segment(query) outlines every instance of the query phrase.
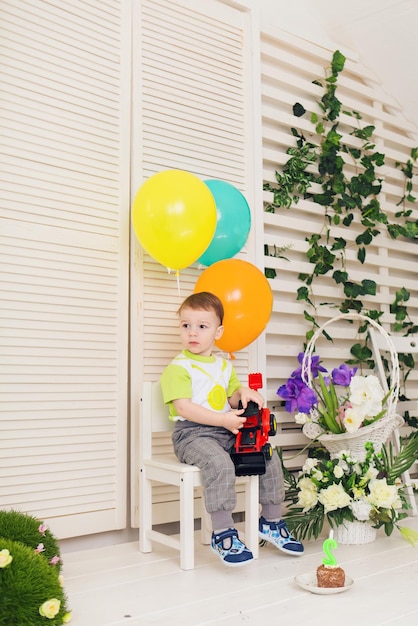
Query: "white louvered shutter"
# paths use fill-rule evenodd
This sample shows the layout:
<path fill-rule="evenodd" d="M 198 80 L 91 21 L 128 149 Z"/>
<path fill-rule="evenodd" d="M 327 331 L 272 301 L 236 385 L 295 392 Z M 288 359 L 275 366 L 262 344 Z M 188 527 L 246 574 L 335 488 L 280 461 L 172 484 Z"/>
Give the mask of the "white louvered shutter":
<path fill-rule="evenodd" d="M 261 152 L 256 149 L 253 134 L 257 124 L 254 119 L 257 102 L 259 74 L 254 62 L 257 58 L 258 36 L 252 13 L 242 2 L 233 7 L 219 0 L 196 2 L 184 0 L 142 0 L 135 21 L 134 39 L 138 47 L 134 51 L 134 131 L 133 196 L 142 182 L 157 172 L 170 169 L 187 170 L 200 178 L 225 180 L 238 188 L 245 196 L 251 208 L 253 222 L 250 237 L 239 257 L 256 264 L 256 231 L 255 216 L 262 206 L 262 195 L 259 183 L 261 172 Z M 175 275 L 152 259 L 134 242 L 132 353 L 134 361 L 132 371 L 132 442 L 133 524 L 137 526 L 137 453 L 135 448 L 139 393 L 141 380 L 157 380 L 164 368 L 180 349 L 176 312 L 181 301 L 191 292 L 202 269 L 195 265 L 180 272 L 178 287 Z M 235 367 L 244 383 L 251 367 L 258 367 L 254 344 L 250 349 L 241 351 L 236 356 Z M 175 520 L 175 496 L 162 490 L 157 499 L 164 503 L 161 509 L 161 521 Z"/>
<path fill-rule="evenodd" d="M 4 0 L 0 5 L 1 70 L 1 170 L 0 247 L 1 269 L 0 506 L 19 509 L 45 519 L 60 538 L 122 528 L 126 526 L 126 465 L 129 218 L 129 156 L 130 2 L 119 0 L 72 2 L 61 0 Z"/>

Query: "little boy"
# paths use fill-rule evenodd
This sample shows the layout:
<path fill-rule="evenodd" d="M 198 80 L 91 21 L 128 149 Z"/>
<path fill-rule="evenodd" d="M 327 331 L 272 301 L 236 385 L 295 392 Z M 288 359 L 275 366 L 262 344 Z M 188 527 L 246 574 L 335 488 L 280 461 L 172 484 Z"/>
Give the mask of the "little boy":
<path fill-rule="evenodd" d="M 216 342 L 223 334 L 223 305 L 217 296 L 207 291 L 190 295 L 177 310 L 180 318 L 180 334 L 183 350 L 165 369 L 160 379 L 165 403 L 169 406 L 170 419 L 176 421 L 173 437 L 174 451 L 181 462 L 197 466 L 201 469 L 205 506 L 211 517 L 213 531 L 211 543 L 212 549 L 226 565 L 233 566 L 243 565 L 253 560 L 253 554 L 239 538 L 232 515 L 237 499 L 235 488 L 235 467 L 230 455 L 236 435 L 247 419 L 242 415 L 249 401 L 253 401 L 261 408 L 265 401 L 257 391 L 241 386 L 231 362 L 212 353 Z M 284 483 L 279 456 L 275 454 L 266 464 L 266 473 L 260 476 L 260 502 L 262 506 L 258 535 L 285 553 L 301 556 L 304 546 L 290 534 L 281 518 L 281 504 L 284 498 Z M 237 409 L 240 400 L 244 409 Z"/>

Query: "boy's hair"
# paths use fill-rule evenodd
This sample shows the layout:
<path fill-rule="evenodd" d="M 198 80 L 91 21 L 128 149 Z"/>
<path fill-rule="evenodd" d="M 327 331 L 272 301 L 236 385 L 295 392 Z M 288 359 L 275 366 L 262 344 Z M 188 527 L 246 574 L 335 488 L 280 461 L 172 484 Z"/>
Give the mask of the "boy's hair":
<path fill-rule="evenodd" d="M 208 311 L 214 311 L 220 322 L 221 326 L 223 322 L 224 312 L 224 308 L 220 299 L 215 295 L 209 292 L 197 292 L 199 293 L 194 293 L 187 297 L 180 306 L 177 312 L 179 316 L 184 308 L 190 308 L 194 310 L 202 309 Z"/>

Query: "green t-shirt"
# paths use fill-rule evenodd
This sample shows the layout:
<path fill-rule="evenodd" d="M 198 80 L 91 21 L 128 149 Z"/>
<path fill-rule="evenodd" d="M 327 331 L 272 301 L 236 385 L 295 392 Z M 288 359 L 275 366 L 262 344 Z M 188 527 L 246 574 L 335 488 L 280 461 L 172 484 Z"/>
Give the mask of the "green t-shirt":
<path fill-rule="evenodd" d="M 173 404 L 173 400 L 184 398 L 189 398 L 195 403 L 214 411 L 225 413 L 231 410 L 228 399 L 241 385 L 231 362 L 215 355 L 207 356 L 196 355 L 184 349 L 165 369 L 161 377 L 161 384 L 164 401 L 169 406 L 169 418 L 175 421 L 185 419 L 178 415 Z"/>

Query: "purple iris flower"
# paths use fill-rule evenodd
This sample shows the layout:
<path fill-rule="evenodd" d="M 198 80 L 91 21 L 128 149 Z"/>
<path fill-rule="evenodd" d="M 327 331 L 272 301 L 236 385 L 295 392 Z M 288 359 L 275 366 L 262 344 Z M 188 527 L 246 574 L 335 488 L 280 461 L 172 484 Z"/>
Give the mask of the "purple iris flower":
<path fill-rule="evenodd" d="M 286 384 L 281 386 L 277 391 L 277 395 L 281 397 L 286 401 L 285 404 L 286 410 L 290 413 L 298 412 L 309 413 L 312 408 L 317 402 L 317 398 L 315 392 L 309 387 L 299 378 L 289 378 Z"/>
<path fill-rule="evenodd" d="M 356 373 L 358 369 L 357 367 L 351 369 L 347 364 L 341 364 L 339 367 L 332 370 L 332 382 L 337 385 L 348 387 L 350 384 L 351 380 Z"/>
<path fill-rule="evenodd" d="M 318 378 L 318 371 L 324 372 L 328 371 L 324 367 L 319 364 L 320 359 L 320 355 L 312 355 L 309 359 L 312 378 Z M 301 380 L 302 367 L 299 368 L 290 374 L 292 378 L 300 378 Z M 304 356 L 304 352 L 300 352 L 298 355 L 298 362 L 302 365 L 303 360 Z"/>

